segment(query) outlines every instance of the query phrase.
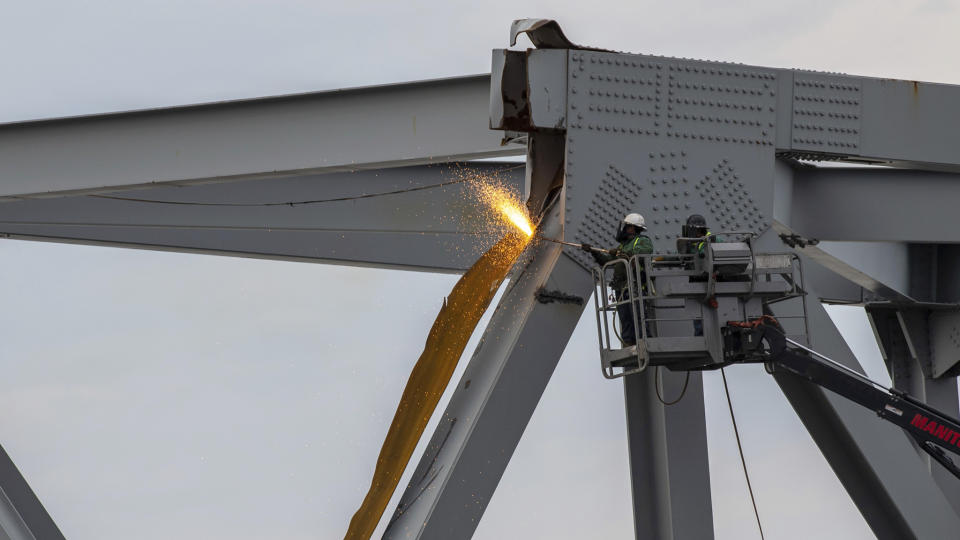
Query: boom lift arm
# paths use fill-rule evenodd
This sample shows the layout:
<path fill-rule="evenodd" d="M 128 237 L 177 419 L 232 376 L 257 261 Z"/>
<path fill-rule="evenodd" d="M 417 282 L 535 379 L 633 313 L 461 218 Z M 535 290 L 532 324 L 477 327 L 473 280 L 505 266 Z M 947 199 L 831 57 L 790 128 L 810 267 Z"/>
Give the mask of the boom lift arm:
<path fill-rule="evenodd" d="M 724 355 L 727 363 L 765 363 L 769 372 L 784 371 L 803 378 L 876 412 L 879 417 L 898 426 L 913 438 L 921 448 L 960 480 L 960 468 L 946 455 L 945 450 L 960 456 L 960 421 L 898 390 L 886 388 L 863 375 L 787 338 L 775 318 L 766 315 L 749 322 L 728 322 L 724 330 Z"/>

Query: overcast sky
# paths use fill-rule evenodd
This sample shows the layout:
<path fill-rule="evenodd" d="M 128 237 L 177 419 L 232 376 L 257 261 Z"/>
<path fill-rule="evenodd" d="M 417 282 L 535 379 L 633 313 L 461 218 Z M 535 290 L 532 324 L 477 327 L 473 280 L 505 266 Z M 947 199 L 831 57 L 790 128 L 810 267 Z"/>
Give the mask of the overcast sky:
<path fill-rule="evenodd" d="M 0 329 L 0 439 L 69 539 L 187 538 L 335 538 L 342 535 L 370 480 L 375 458 L 407 375 L 454 276 L 128 250 L 7 241 L 0 243 Z M 491 48 L 507 46 L 509 22 L 520 17 L 556 17 L 574 42 L 619 50 L 960 84 L 960 66 L 954 58 L 958 10 L 950 1 L 640 2 L 322 2 L 102 1 L 84 2 L 5 2 L 0 20 L 0 122 L 136 109 L 487 72 Z M 476 538 L 624 538 L 632 536 L 622 387 L 599 376 L 593 321 L 588 313 L 579 326 L 478 529 Z M 767 538 L 873 538 L 871 534 L 772 380 L 759 369 L 744 367 L 727 371 Z M 705 377 L 715 528 L 720 539 L 758 538 L 717 373 Z M 861 309 L 831 309 L 871 375 L 883 379 L 882 369 Z"/>

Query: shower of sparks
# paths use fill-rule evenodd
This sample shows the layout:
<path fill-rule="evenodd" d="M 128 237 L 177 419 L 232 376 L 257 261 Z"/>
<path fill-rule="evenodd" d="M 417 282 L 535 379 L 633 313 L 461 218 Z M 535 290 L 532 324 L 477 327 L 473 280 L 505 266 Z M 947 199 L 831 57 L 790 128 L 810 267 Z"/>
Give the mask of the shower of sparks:
<path fill-rule="evenodd" d="M 465 171 L 461 170 L 456 173 L 465 178 L 469 186 L 468 196 L 475 199 L 479 203 L 474 211 L 479 211 L 482 224 L 477 223 L 479 229 L 484 229 L 501 234 L 509 231 L 520 232 L 528 239 L 533 236 L 535 227 L 531 221 L 521 196 L 516 190 L 506 184 L 497 173 L 479 174 L 475 171 Z"/>

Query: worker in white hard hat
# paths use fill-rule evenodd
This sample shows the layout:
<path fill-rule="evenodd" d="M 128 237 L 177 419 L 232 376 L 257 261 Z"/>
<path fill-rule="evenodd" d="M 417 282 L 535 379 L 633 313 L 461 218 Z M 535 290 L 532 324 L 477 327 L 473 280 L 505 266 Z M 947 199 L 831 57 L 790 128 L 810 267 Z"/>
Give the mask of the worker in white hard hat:
<path fill-rule="evenodd" d="M 639 254 L 651 254 L 653 250 L 653 244 L 650 238 L 643 234 L 646 228 L 643 216 L 638 213 L 629 213 L 619 224 L 615 239 L 620 243 L 608 253 L 598 251 L 588 244 L 583 244 L 582 249 L 590 253 L 600 266 L 617 258 L 628 259 Z M 636 344 L 636 330 L 634 326 L 633 312 L 630 303 L 617 305 L 618 314 L 621 325 L 621 338 L 625 347 Z M 627 298 L 628 288 L 626 269 L 624 265 L 615 265 L 614 274 L 610 284 L 619 302 Z M 642 317 L 641 308 L 638 302 L 638 315 Z M 645 287 L 645 281 L 642 277 L 640 287 Z"/>

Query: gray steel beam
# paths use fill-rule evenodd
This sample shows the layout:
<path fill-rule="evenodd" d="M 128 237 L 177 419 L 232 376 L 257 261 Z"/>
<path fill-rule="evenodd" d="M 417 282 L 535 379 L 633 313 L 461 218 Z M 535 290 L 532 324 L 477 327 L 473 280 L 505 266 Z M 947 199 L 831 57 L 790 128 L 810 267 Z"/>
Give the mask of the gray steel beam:
<path fill-rule="evenodd" d="M 812 249 L 803 249 L 802 251 L 819 252 L 821 257 L 830 257 L 856 272 L 861 274 L 904 297 L 911 297 L 909 287 L 910 275 L 908 245 L 904 243 L 888 242 L 842 242 L 822 241 Z"/>
<path fill-rule="evenodd" d="M 960 200 L 960 174 L 877 168 L 811 168 L 796 168 L 794 174 L 791 227 L 803 235 L 823 240 L 886 242 L 930 242 L 937 243 L 960 242 L 960 215 L 956 210 L 956 201 Z M 918 215 L 914 212 L 922 212 L 922 220 Z"/>
<path fill-rule="evenodd" d="M 0 537 L 4 540 L 64 540 L 63 535 L 3 448 L 0 446 Z"/>
<path fill-rule="evenodd" d="M 825 242 L 817 245 L 819 238 L 803 227 L 809 222 L 805 207 L 796 201 L 804 198 L 804 189 L 799 174 L 807 169 L 778 159 L 773 169 L 773 229 L 780 235 L 795 235 L 810 242 L 795 244 L 794 249 L 802 258 L 808 272 L 815 274 L 824 295 L 821 299 L 843 303 L 859 303 L 880 297 L 893 301 L 908 302 L 914 301 L 909 295 L 910 269 L 907 244 L 886 242 Z M 786 247 L 781 244 L 774 249 L 782 249 Z"/>
<path fill-rule="evenodd" d="M 953 85 L 779 69 L 777 76 L 777 99 L 776 146 L 778 150 L 814 157 L 826 157 L 854 162 L 882 163 L 911 168 L 960 172 L 960 156 L 957 152 L 954 134 L 960 118 L 960 87 Z M 733 69 L 714 63 L 721 69 Z"/>
<path fill-rule="evenodd" d="M 960 270 L 960 244 L 938 244 L 924 243 L 922 244 L 910 244 L 909 249 L 910 271 L 910 295 L 925 302 L 953 303 L 960 303 L 960 282 L 956 278 Z"/>
<path fill-rule="evenodd" d="M 904 307 L 900 308 L 881 305 L 868 305 L 866 311 L 894 387 L 954 417 L 960 414 L 957 381 L 955 377 L 934 378 L 931 367 L 932 354 L 931 345 L 930 311 L 925 309 Z M 916 446 L 921 460 L 926 464 L 927 469 L 956 511 L 960 515 L 960 480 Z"/>
<path fill-rule="evenodd" d="M 960 171 L 960 155 L 957 151 L 956 130 L 960 122 L 960 87 L 946 84 L 879 78 L 845 76 L 836 80 L 835 85 L 861 85 L 860 156 L 886 160 L 901 165 L 924 169 Z M 832 96 L 835 100 L 850 99 L 840 88 L 835 88 Z M 802 72 L 795 71 L 795 82 L 807 76 Z M 859 99 L 854 95 L 852 101 Z"/>
<path fill-rule="evenodd" d="M 453 163 L 435 166 L 421 166 L 188 186 L 163 186 L 111 195 L 46 198 L 0 203 L 0 234 L 13 238 L 141 248 L 404 269 L 457 272 L 465 269 L 500 236 L 499 231 L 483 229 L 482 225 L 491 223 L 470 184 L 462 180 L 491 178 L 522 195 L 524 191 L 524 167 L 522 163 Z M 308 204 L 261 206 L 257 204 L 314 201 Z"/>
<path fill-rule="evenodd" d="M 803 271 L 804 280 L 817 284 L 818 299 L 821 303 L 843 305 L 859 305 L 876 298 L 873 292 L 821 265 L 817 261 L 802 253 L 798 253 Z"/>
<path fill-rule="evenodd" d="M 161 109 L 0 125 L 0 197 L 51 195 L 112 190 L 116 188 L 161 183 L 182 184 L 409 165 L 498 156 L 524 154 L 523 147 L 501 145 L 501 134 L 488 129 L 489 75 L 480 75 L 447 79 Z"/>
<path fill-rule="evenodd" d="M 624 381 L 635 533 L 637 539 L 710 539 L 714 536 L 702 376 L 699 372 L 686 374 L 651 368 L 641 373 L 627 376 Z M 656 385 L 662 376 L 662 394 L 665 401 L 673 401 L 683 392 L 683 399 L 668 407 L 657 397 Z"/>
<path fill-rule="evenodd" d="M 884 299 L 889 301 L 910 303 L 916 301 L 903 292 L 895 285 L 889 285 L 875 275 L 878 267 L 868 264 L 877 260 L 847 260 L 841 251 L 841 257 L 815 245 L 808 245 L 803 247 L 797 246 L 793 250 L 802 255 L 808 266 L 810 262 L 817 264 L 832 273 L 848 281 L 861 288 L 861 301 Z M 794 234 L 793 230 L 778 222 L 774 222 L 772 230 L 779 234 L 787 235 Z M 823 298 L 835 298 L 832 291 L 823 291 L 828 295 Z M 846 291 L 850 299 L 853 291 Z M 836 286 L 830 288 L 836 291 Z M 850 303 L 862 303 L 857 301 Z M 896 282 L 901 283 L 902 279 Z"/>
<path fill-rule="evenodd" d="M 522 263 L 522 271 L 513 277 L 455 391 L 385 534 L 385 538 L 411 538 L 434 539 L 469 538 L 473 533 L 582 313 L 583 306 L 575 303 L 539 303 L 534 293 L 542 287 L 589 300 L 593 285 L 590 274 L 562 254 L 556 244 L 544 242 L 532 248 L 529 260 Z M 544 234 L 559 235 L 562 230 L 562 204 L 557 204 L 542 226 Z"/>
<path fill-rule="evenodd" d="M 809 255 L 798 250 L 804 275 L 817 283 L 821 302 L 843 304 L 860 304 L 866 301 L 872 293 L 860 284 L 837 273 L 818 263 Z M 791 232 L 789 225 L 793 222 L 795 171 L 796 163 L 783 160 L 776 160 L 773 174 L 774 196 L 773 205 L 773 218 L 785 234 Z"/>

